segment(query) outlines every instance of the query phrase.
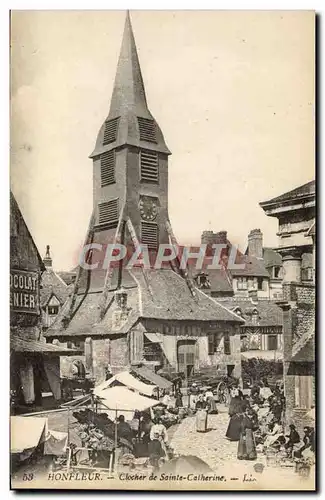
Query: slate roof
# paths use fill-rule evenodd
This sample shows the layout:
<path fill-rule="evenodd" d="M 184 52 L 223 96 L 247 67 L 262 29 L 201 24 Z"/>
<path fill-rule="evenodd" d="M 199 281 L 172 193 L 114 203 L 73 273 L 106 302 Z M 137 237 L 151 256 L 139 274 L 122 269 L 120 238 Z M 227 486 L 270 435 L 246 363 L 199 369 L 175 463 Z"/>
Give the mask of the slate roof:
<path fill-rule="evenodd" d="M 226 321 L 237 322 L 242 320 L 238 316 L 230 312 L 200 290 L 195 288 L 196 297 L 194 299 L 185 280 L 172 270 L 151 270 L 146 273 L 147 282 L 152 291 L 152 298 L 149 294 L 149 290 L 144 281 L 143 275 L 140 269 L 135 269 L 133 273 L 136 279 L 138 279 L 141 286 L 142 304 L 142 316 L 149 318 L 181 320 L 208 321 Z"/>
<path fill-rule="evenodd" d="M 71 290 L 68 286 L 58 274 L 51 268 L 47 268 L 42 276 L 41 285 L 40 295 L 41 307 L 44 307 L 49 301 L 53 294 L 55 295 L 59 301 L 62 306 L 68 297 Z"/>
<path fill-rule="evenodd" d="M 39 352 L 43 354 L 54 354 L 61 355 L 59 354 L 69 355 L 73 355 L 80 354 L 80 350 L 72 349 L 65 347 L 30 339 L 27 340 L 17 336 L 12 336 L 10 341 L 11 349 L 17 352 L 22 352 L 20 353 L 29 352 Z"/>
<path fill-rule="evenodd" d="M 193 297 L 185 280 L 175 272 L 167 269 L 143 271 L 139 268 L 134 268 L 129 274 L 134 279 L 134 286 L 127 289 L 127 306 L 129 310 L 127 321 L 118 328 L 113 327 L 113 312 L 118 310 L 114 296 L 114 290 L 110 291 L 108 295 L 108 308 L 104 318 L 100 321 L 100 311 L 99 306 L 101 293 L 91 293 L 77 296 L 73 316 L 67 328 L 63 329 L 61 321 L 70 304 L 70 298 L 66 303 L 58 317 L 50 328 L 45 333 L 46 337 L 88 335 L 126 334 L 140 318 L 162 320 L 208 322 L 216 321 L 236 323 L 242 322 L 241 318 L 195 287 L 195 298 Z"/>
<path fill-rule="evenodd" d="M 17 264 L 17 260 L 22 269 L 33 269 L 33 264 L 30 255 L 28 252 L 28 245 L 30 245 L 33 250 L 39 268 L 42 273 L 46 269 L 37 247 L 25 221 L 21 212 L 18 204 L 12 192 L 10 190 L 10 236 L 11 240 L 10 249 L 10 261 L 11 265 L 16 266 Z M 17 239 L 19 243 L 13 244 L 13 240 L 14 240 Z M 26 241 L 25 234 L 27 237 L 28 241 Z"/>
<path fill-rule="evenodd" d="M 269 200 L 264 202 L 260 203 L 261 206 L 268 204 L 290 201 L 298 200 L 307 196 L 315 195 L 315 180 L 313 180 L 292 190 Z"/>
<path fill-rule="evenodd" d="M 278 253 L 273 249 L 268 247 L 264 247 L 263 250 L 263 258 L 264 264 L 266 268 L 274 267 L 275 266 L 282 267 L 282 258 L 280 254 Z"/>
<path fill-rule="evenodd" d="M 161 389 L 170 389 L 172 385 L 172 383 L 163 377 L 157 374 L 145 366 L 132 366 L 130 372 L 134 373 L 142 378 L 148 382 L 158 386 Z"/>
<path fill-rule="evenodd" d="M 214 292 L 232 294 L 233 290 L 231 278 L 228 278 L 226 272 L 222 269 L 212 269 L 203 271 L 208 275 L 208 279 L 210 283 L 210 288 L 202 291 L 206 293 Z M 194 272 L 194 276 L 196 275 Z"/>
<path fill-rule="evenodd" d="M 236 260 L 236 264 L 241 264 L 244 266 L 243 269 L 229 269 L 232 276 L 236 277 L 241 276 L 269 277 L 269 274 L 265 266 L 263 259 L 258 259 L 258 258 L 246 255 L 240 255 Z"/>
<path fill-rule="evenodd" d="M 68 286 L 75 282 L 76 275 L 76 271 L 74 270 L 72 271 L 61 271 L 56 273 Z"/>
<path fill-rule="evenodd" d="M 253 304 L 250 299 L 237 299 L 232 299 L 223 300 L 219 299 L 218 302 L 223 305 L 228 309 L 233 311 L 240 307 L 243 314 L 243 318 L 245 321 L 244 327 L 255 327 L 260 326 L 264 327 L 269 326 L 282 326 L 283 324 L 282 310 L 274 301 L 270 300 L 260 300 L 257 304 Z M 259 315 L 258 322 L 254 324 L 251 318 L 251 314 L 255 307 L 258 311 Z"/>
<path fill-rule="evenodd" d="M 93 157 L 104 152 L 126 144 L 161 152 L 165 154 L 170 154 L 159 126 L 152 115 L 148 108 L 143 80 L 134 37 L 129 14 L 127 12 L 125 23 L 121 47 L 114 84 L 109 114 L 106 120 L 119 119 L 117 132 L 115 141 L 108 144 L 104 142 L 105 126 L 105 121 L 99 132 L 94 150 L 90 156 Z M 148 140 L 140 135 L 139 128 L 138 117 L 154 123 L 155 133 L 155 141 Z"/>

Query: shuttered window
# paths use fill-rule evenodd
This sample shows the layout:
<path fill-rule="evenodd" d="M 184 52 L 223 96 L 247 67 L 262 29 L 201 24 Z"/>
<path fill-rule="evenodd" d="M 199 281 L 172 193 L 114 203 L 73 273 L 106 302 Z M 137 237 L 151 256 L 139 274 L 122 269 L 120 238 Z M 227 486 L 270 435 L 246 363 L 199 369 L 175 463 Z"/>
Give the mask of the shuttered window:
<path fill-rule="evenodd" d="M 113 150 L 103 153 L 100 158 L 101 178 L 101 187 L 102 187 L 115 183 L 115 152 L 116 151 Z"/>
<path fill-rule="evenodd" d="M 228 334 L 225 334 L 224 339 L 224 354 L 228 355 L 232 354 L 231 353 L 230 339 Z"/>
<path fill-rule="evenodd" d="M 104 136 L 103 145 L 109 144 L 117 140 L 117 136 L 119 121 L 119 117 L 105 122 Z"/>
<path fill-rule="evenodd" d="M 154 121 L 149 119 L 138 117 L 138 123 L 140 136 L 140 140 L 145 141 L 156 143 L 156 127 Z"/>
<path fill-rule="evenodd" d="M 141 181 L 154 183 L 158 183 L 159 179 L 158 160 L 158 155 L 156 152 L 145 150 L 140 150 L 140 175 Z"/>
<path fill-rule="evenodd" d="M 118 199 L 114 199 L 107 202 L 100 203 L 98 206 L 99 210 L 99 224 L 117 224 L 118 220 L 119 213 L 118 204 Z"/>
<path fill-rule="evenodd" d="M 215 340 L 213 332 L 212 334 L 210 334 L 212 333 L 208 334 L 208 353 L 209 355 L 213 355 L 215 351 Z"/>
<path fill-rule="evenodd" d="M 141 225 L 141 240 L 142 244 L 147 244 L 149 249 L 157 249 L 158 247 L 158 228 L 157 224 L 152 223 L 142 222 Z"/>
<path fill-rule="evenodd" d="M 277 350 L 278 346 L 278 340 L 277 335 L 268 335 L 268 350 Z"/>

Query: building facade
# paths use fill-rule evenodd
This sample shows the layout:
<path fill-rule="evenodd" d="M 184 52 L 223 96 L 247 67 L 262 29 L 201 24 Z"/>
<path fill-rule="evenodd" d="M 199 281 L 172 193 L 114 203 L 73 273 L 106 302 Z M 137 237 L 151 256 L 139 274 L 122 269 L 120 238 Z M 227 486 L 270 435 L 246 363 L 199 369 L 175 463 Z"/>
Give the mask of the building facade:
<path fill-rule="evenodd" d="M 154 264 L 160 245 L 176 243 L 168 213 L 168 158 L 170 153 L 161 130 L 148 108 L 134 37 L 129 16 L 127 15 L 109 113 L 99 132 L 94 150 L 90 156 L 93 162 L 93 211 L 84 244 L 95 244 L 98 250 L 87 253 L 87 263 L 91 268 L 79 267 L 71 296 L 55 321 L 45 334 L 48 341 L 73 342 L 84 341 L 86 370 L 98 381 L 103 380 L 107 366 L 115 372 L 140 363 L 148 365 L 154 370 L 161 368 L 190 375 L 194 372 L 212 364 L 224 374 L 231 373 L 240 378 L 240 326 L 242 319 L 196 288 L 186 269 L 182 269 L 176 255 L 162 269 L 156 269 Z M 107 269 L 103 265 L 107 245 L 119 243 L 127 248 L 127 257 Z M 127 266 L 128 259 L 142 245 L 146 245 L 150 262 L 149 269 L 142 266 Z M 222 336 L 216 352 L 209 354 L 209 338 Z"/>
<path fill-rule="evenodd" d="M 11 192 L 10 201 L 10 381 L 12 412 L 24 411 L 28 407 L 43 407 L 45 394 L 49 395 L 53 403 L 60 401 L 61 397 L 60 370 L 60 355 L 76 354 L 72 350 L 45 343 L 41 336 L 42 328 L 42 323 L 40 301 L 40 284 L 45 267 L 15 199 Z"/>
<path fill-rule="evenodd" d="M 287 423 L 293 421 L 300 427 L 306 424 L 306 415 L 315 403 L 315 272 L 314 264 L 315 260 L 315 182 L 312 181 L 271 200 L 261 203 L 261 206 L 267 215 L 278 218 L 279 222 L 279 246 L 277 250 L 282 257 L 284 270 L 283 283 L 283 301 L 279 304 L 283 310 L 284 360 L 284 382 L 286 401 L 286 413 Z M 312 269 L 309 273 L 303 271 L 307 269 Z M 306 261 L 307 267 L 303 266 Z"/>
<path fill-rule="evenodd" d="M 42 275 L 41 282 L 40 300 L 42 317 L 42 328 L 43 332 L 49 328 L 55 320 L 68 297 L 70 292 L 72 292 L 72 287 L 69 288 L 66 282 L 61 278 L 59 274 L 54 271 L 52 258 L 50 252 L 50 246 L 47 245 L 45 257 L 43 259 L 43 263 L 45 267 L 45 270 Z"/>

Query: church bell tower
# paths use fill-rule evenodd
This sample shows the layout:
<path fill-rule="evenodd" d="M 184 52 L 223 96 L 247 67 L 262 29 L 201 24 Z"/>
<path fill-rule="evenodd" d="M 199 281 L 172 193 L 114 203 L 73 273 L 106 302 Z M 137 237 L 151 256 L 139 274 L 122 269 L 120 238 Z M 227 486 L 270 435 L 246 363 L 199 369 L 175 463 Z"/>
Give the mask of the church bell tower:
<path fill-rule="evenodd" d="M 95 148 L 90 157 L 93 161 L 93 241 L 104 245 L 118 240 L 128 246 L 136 241 L 148 245 L 149 251 L 155 251 L 160 243 L 170 243 L 166 225 L 168 218 L 168 157 L 170 153 L 158 124 L 148 108 L 145 90 L 129 14 L 127 13 L 109 113 L 98 133 Z"/>

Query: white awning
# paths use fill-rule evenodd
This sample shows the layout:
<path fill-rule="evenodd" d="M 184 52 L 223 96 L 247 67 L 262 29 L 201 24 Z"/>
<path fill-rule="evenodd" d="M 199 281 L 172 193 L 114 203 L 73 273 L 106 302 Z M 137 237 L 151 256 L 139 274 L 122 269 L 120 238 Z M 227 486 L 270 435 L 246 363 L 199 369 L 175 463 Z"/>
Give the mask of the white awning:
<path fill-rule="evenodd" d="M 94 392 L 101 400 L 106 408 L 100 411 L 107 414 L 110 419 L 114 421 L 119 415 L 124 415 L 126 420 L 132 420 L 134 416 L 134 411 L 143 411 L 161 403 L 159 402 L 161 401 L 143 396 L 130 390 L 126 387 L 108 387 L 108 388 Z"/>
<path fill-rule="evenodd" d="M 156 385 L 152 385 L 146 384 L 142 382 L 136 378 L 127 371 L 125 371 L 117 374 L 108 380 L 104 382 L 98 386 L 94 389 L 94 394 L 96 395 L 106 389 L 114 385 L 114 382 L 118 382 L 123 385 L 129 388 L 137 391 L 142 394 L 144 394 L 148 396 L 152 396 L 157 387 Z"/>
<path fill-rule="evenodd" d="M 47 429 L 48 419 L 43 417 L 15 416 L 10 417 L 10 433 L 11 437 L 10 441 L 11 449 L 11 453 L 22 453 L 27 450 L 31 450 L 37 447 L 39 443 L 45 441 L 47 433 Z"/>
<path fill-rule="evenodd" d="M 149 341 L 153 343 L 161 343 L 163 342 L 162 338 L 162 334 L 158 333 L 149 332 L 145 332 L 144 334 Z"/>

